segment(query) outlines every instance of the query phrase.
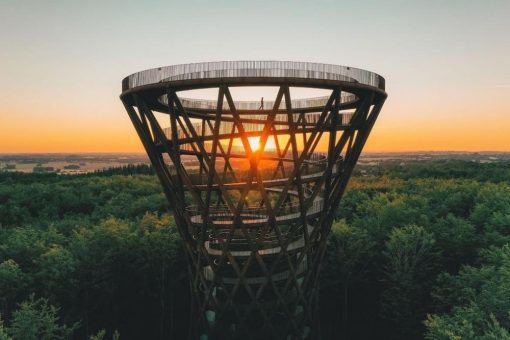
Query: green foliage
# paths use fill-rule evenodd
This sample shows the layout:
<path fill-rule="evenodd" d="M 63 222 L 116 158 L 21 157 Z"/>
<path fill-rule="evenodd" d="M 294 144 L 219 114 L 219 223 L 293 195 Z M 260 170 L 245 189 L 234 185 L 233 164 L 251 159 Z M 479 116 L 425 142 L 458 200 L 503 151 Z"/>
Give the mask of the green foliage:
<path fill-rule="evenodd" d="M 510 244 L 510 165 L 504 162 L 489 164 L 453 161 L 414 162 L 404 165 L 390 161 L 369 169 L 361 176 L 354 176 L 339 209 L 328 240 L 321 280 L 319 317 L 323 339 L 421 339 L 425 336 L 429 339 L 507 339 L 510 328 L 510 252 L 505 244 Z M 79 176 L 60 176 L 53 174 L 0 173 L 0 313 L 6 324 L 0 326 L 0 340 L 42 338 L 42 328 L 55 333 L 54 338 L 97 339 L 118 339 L 117 329 L 124 339 L 186 338 L 190 304 L 186 264 L 181 242 L 157 178 L 150 174 L 152 169 L 126 168 Z"/>
<path fill-rule="evenodd" d="M 510 212 L 510 185 L 489 185 L 480 190 L 478 195 L 476 204 L 470 218 L 478 229 L 483 230 L 482 237 L 482 241 L 485 246 L 495 245 L 499 246 L 510 243 Z"/>
<path fill-rule="evenodd" d="M 12 340 L 12 338 L 8 336 L 8 335 L 5 328 L 4 329 L 3 321 L 0 316 L 0 340 Z"/>
<path fill-rule="evenodd" d="M 21 291 L 23 290 L 27 283 L 27 278 L 21 270 L 16 262 L 12 259 L 8 259 L 0 263 L 0 292 L 3 292 L 0 296 L 0 306 L 2 311 L 6 311 L 12 308 L 15 303 L 16 299 Z"/>
<path fill-rule="evenodd" d="M 94 176 L 94 177 L 98 176 L 127 175 L 153 175 L 155 174 L 154 170 L 151 165 L 143 164 L 126 164 L 128 165 L 117 167 L 110 167 L 106 169 L 94 171 L 95 172 L 84 175 L 86 176 Z"/>
<path fill-rule="evenodd" d="M 14 227 L 29 224 L 41 225 L 46 227 L 51 223 L 64 219 L 82 219 L 89 223 L 96 223 L 111 215 L 122 218 L 133 218 L 140 217 L 148 211 L 161 213 L 168 212 L 167 204 L 158 182 L 154 176 L 142 175 L 132 176 L 104 175 L 93 177 L 89 175 L 85 176 L 46 176 L 30 174 L 18 174 L 14 176 L 8 173 L 0 173 L 0 222 L 2 227 Z"/>
<path fill-rule="evenodd" d="M 38 269 L 34 274 L 35 279 L 38 281 L 41 290 L 45 296 L 50 297 L 63 296 L 71 286 L 75 284 L 73 276 L 77 263 L 71 251 L 60 245 L 49 245 L 46 250 L 36 261 L 36 265 Z"/>
<path fill-rule="evenodd" d="M 510 340 L 510 334 L 507 329 L 503 328 L 495 318 L 491 314 L 488 321 L 482 313 L 474 307 L 456 311 L 453 316 L 445 316 L 429 315 L 425 323 L 428 329 L 428 332 L 425 339 L 436 340 Z M 481 329 L 475 330 L 474 324 L 481 324 Z"/>
<path fill-rule="evenodd" d="M 335 285 L 339 284 L 346 279 L 351 279 L 355 276 L 363 274 L 366 264 L 374 254 L 374 249 L 375 245 L 373 240 L 368 233 L 367 230 L 348 225 L 344 219 L 333 223 L 331 235 L 328 241 L 328 246 L 329 250 L 326 260 L 331 261 L 333 266 L 343 273 L 330 278 L 326 281 L 328 285 Z M 331 273 L 325 273 L 326 276 Z"/>
<path fill-rule="evenodd" d="M 444 171 L 440 169 L 442 162 L 428 162 L 414 163 L 406 167 L 390 163 L 379 166 L 379 178 L 368 175 L 353 178 L 337 213 L 338 219 L 344 219 L 333 226 L 326 254 L 325 269 L 322 274 L 321 307 L 321 327 L 326 338 L 333 338 L 339 333 L 345 338 L 358 338 L 422 339 L 424 330 L 422 322 L 428 313 L 444 313 L 469 301 L 471 295 L 455 293 L 472 286 L 466 281 L 455 285 L 451 280 L 445 281 L 448 275 L 455 275 L 462 266 L 471 265 L 474 269 L 480 262 L 484 249 L 508 243 L 509 230 L 510 188 L 501 178 L 510 179 L 508 163 L 490 164 L 447 162 Z M 490 317 L 481 320 L 492 329 L 486 334 L 504 334 L 510 327 L 493 311 L 498 323 L 490 323 Z M 486 281 L 497 273 L 481 270 L 479 282 Z M 497 169 L 502 177 L 492 178 L 482 173 L 488 169 L 489 174 Z M 436 295 L 441 290 L 446 291 L 439 299 L 431 299 L 431 292 Z M 465 168 L 448 172 L 454 165 Z M 497 301 L 487 302 L 495 308 Z M 503 292 L 497 299 L 505 300 Z M 372 327 L 358 327 L 367 324 Z"/>
<path fill-rule="evenodd" d="M 458 261 L 459 258 L 470 260 L 476 255 L 473 251 L 478 246 L 479 242 L 476 237 L 476 230 L 473 224 L 468 220 L 457 217 L 452 214 L 448 214 L 446 217 L 437 219 L 431 226 L 430 230 L 432 231 L 436 238 L 440 249 L 442 249 L 444 256 L 452 261 Z"/>
<path fill-rule="evenodd" d="M 90 336 L 89 340 L 106 340 L 106 331 L 104 330 L 100 330 L 97 334 L 93 335 Z M 119 340 L 120 338 L 120 334 L 117 332 L 119 331 L 115 331 L 112 336 L 111 339 L 114 340 Z"/>
<path fill-rule="evenodd" d="M 11 325 L 7 329 L 7 333 L 11 336 L 13 340 L 58 340 L 71 339 L 73 332 L 78 326 L 78 323 L 69 327 L 64 324 L 60 324 L 58 314 L 58 308 L 48 304 L 48 300 L 42 298 L 36 300 L 32 294 L 29 300 L 21 303 L 18 310 L 13 313 Z"/>
<path fill-rule="evenodd" d="M 415 178 L 462 179 L 472 179 L 482 182 L 504 182 L 510 180 L 510 162 L 506 161 L 502 161 L 490 163 L 482 163 L 473 161 L 469 161 L 450 159 L 442 159 L 444 160 L 418 161 L 406 161 L 403 165 L 401 160 L 394 160 L 386 161 L 385 163 L 375 167 L 357 167 L 368 171 L 368 173 L 380 176 L 387 175 L 393 177 L 407 179 Z"/>
<path fill-rule="evenodd" d="M 432 339 L 444 339 L 447 334 L 450 338 L 469 339 L 506 339 L 510 338 L 508 331 L 510 326 L 510 246 L 506 245 L 501 248 L 493 248 L 483 251 L 481 260 L 482 264 L 480 267 L 466 266 L 456 275 L 446 273 L 442 275 L 438 286 L 434 289 L 433 296 L 439 306 L 447 310 L 451 307 L 449 312 L 441 314 L 430 315 L 425 323 L 428 329 L 427 338 Z"/>
<path fill-rule="evenodd" d="M 382 294 L 382 317 L 393 322 L 398 334 L 416 337 L 421 333 L 420 322 L 425 316 L 426 310 L 422 309 L 426 306 L 427 295 L 433 276 L 433 266 L 437 255 L 434 250 L 435 240 L 432 234 L 428 232 L 422 227 L 414 225 L 410 225 L 405 227 L 393 229 L 386 244 L 383 253 L 385 259 L 383 280 L 385 288 Z"/>

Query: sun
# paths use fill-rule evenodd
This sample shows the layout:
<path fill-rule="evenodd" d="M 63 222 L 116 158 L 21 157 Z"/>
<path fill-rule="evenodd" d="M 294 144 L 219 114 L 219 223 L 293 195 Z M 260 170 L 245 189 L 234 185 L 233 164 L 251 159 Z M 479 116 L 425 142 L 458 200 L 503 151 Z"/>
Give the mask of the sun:
<path fill-rule="evenodd" d="M 258 136 L 254 136 L 252 137 L 248 137 L 248 141 L 252 151 L 258 151 L 260 148 L 260 137 Z M 273 136 L 269 136 L 265 144 L 264 150 L 268 150 L 269 149 L 273 150 L 276 149 L 275 141 Z"/>
<path fill-rule="evenodd" d="M 248 141 L 252 151 L 257 151 L 259 149 L 260 145 L 260 137 L 256 136 L 254 137 L 248 137 Z"/>

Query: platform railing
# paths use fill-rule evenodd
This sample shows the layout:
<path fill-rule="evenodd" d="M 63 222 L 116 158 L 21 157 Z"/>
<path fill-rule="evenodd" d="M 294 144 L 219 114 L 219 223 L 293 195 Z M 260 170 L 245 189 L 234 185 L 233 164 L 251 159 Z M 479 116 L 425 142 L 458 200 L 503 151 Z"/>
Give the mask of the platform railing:
<path fill-rule="evenodd" d="M 247 115 L 242 118 L 249 119 L 259 119 L 262 123 L 243 123 L 243 127 L 246 132 L 255 132 L 259 131 L 262 133 L 265 121 L 261 117 L 263 116 L 255 114 L 253 115 Z M 191 123 L 194 130 L 200 133 L 203 131 L 205 136 L 212 135 L 213 133 L 210 125 L 199 120 L 198 122 Z M 234 126 L 234 122 L 224 121 L 220 123 L 218 135 L 227 135 L 231 134 Z M 339 125 L 348 126 L 350 123 L 354 113 L 347 112 L 345 113 L 339 113 Z M 317 123 L 320 117 L 320 113 L 310 113 L 305 115 L 306 124 L 312 125 Z M 177 126 L 178 139 L 184 139 L 191 134 L 187 130 L 189 129 L 184 130 L 179 126 Z M 277 115 L 275 118 L 275 122 L 287 123 L 289 118 L 285 115 Z M 171 140 L 171 127 L 163 128 L 163 132 L 168 139 Z M 192 146 L 186 143 L 181 145 L 180 148 L 184 150 L 191 151 L 193 150 Z M 294 114 L 293 120 L 296 121 L 299 119 L 299 114 Z M 214 126 L 214 122 L 210 124 Z"/>
<path fill-rule="evenodd" d="M 268 218 L 266 206 L 244 206 L 240 214 L 241 219 L 247 222 L 256 221 L 263 219 L 263 220 Z M 208 214 L 209 218 L 213 221 L 232 221 L 234 214 L 226 205 L 223 204 L 209 207 Z M 300 206 L 298 202 L 289 203 L 283 204 L 276 219 L 279 221 L 283 221 L 295 218 L 294 214 L 300 214 Z M 203 222 L 202 216 L 201 215 L 202 211 L 197 205 L 191 205 L 185 208 L 187 212 L 191 217 L 191 222 L 199 224 Z M 321 198 L 316 198 L 308 209 L 307 211 L 307 215 L 313 215 L 321 212 L 324 206 L 324 200 Z"/>
<path fill-rule="evenodd" d="M 185 64 L 156 68 L 143 71 L 133 74 L 127 77 L 127 81 L 123 81 L 123 91 L 133 88 L 145 85 L 171 81 L 199 79 L 224 78 L 256 77 L 317 79 L 326 80 L 333 80 L 365 84 L 371 86 L 384 90 L 384 78 L 372 72 L 356 68 L 346 66 L 304 62 L 280 61 L 224 61 L 220 62 L 212 62 Z"/>
<path fill-rule="evenodd" d="M 180 97 L 180 101 L 184 108 L 188 109 L 211 110 L 215 110 L 217 107 L 217 101 L 215 100 Z M 329 99 L 329 96 L 319 96 L 321 97 L 300 98 L 291 100 L 291 107 L 294 109 L 300 109 L 309 108 L 324 107 Z M 262 101 L 233 101 L 237 110 L 272 110 L 275 104 L 274 100 L 266 100 Z M 357 97 L 353 94 L 346 92 L 342 92 L 340 100 L 341 104 L 350 103 L 356 100 Z M 168 99 L 167 95 L 163 95 L 158 100 L 164 105 L 168 105 Z M 287 107 L 284 99 L 280 103 L 279 109 L 283 110 Z M 228 111 L 229 107 L 227 106 L 223 108 Z"/>

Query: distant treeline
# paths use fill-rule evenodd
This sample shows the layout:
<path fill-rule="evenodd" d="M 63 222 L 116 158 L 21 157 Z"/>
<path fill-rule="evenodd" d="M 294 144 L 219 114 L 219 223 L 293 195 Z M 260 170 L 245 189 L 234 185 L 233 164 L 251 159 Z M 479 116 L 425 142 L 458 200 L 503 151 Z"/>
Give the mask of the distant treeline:
<path fill-rule="evenodd" d="M 483 163 L 473 161 L 455 160 L 434 160 L 428 161 L 406 160 L 392 160 L 383 162 L 378 165 L 362 166 L 357 167 L 357 174 L 361 174 L 360 170 L 364 170 L 370 174 L 380 176 L 384 175 L 406 179 L 415 178 L 459 178 L 472 179 L 480 181 L 502 182 L 510 180 L 510 161 L 498 161 Z"/>
<path fill-rule="evenodd" d="M 130 164 L 122 166 L 114 167 L 109 167 L 105 169 L 97 170 L 91 173 L 86 174 L 91 176 L 97 175 L 101 176 L 122 175 L 150 175 L 154 174 L 154 170 L 152 166 L 147 164 Z"/>
<path fill-rule="evenodd" d="M 358 167 L 339 209 L 329 239 L 321 281 L 319 307 L 322 339 L 510 339 L 510 178 L 509 163 L 499 162 L 484 164 L 460 161 L 388 162 L 372 167 Z M 0 326 L 0 340 L 63 339 L 112 339 L 120 335 L 120 339 L 186 339 L 191 306 L 185 256 L 167 202 L 150 167 L 114 169 L 86 175 L 0 173 L 0 314 L 4 324 Z"/>

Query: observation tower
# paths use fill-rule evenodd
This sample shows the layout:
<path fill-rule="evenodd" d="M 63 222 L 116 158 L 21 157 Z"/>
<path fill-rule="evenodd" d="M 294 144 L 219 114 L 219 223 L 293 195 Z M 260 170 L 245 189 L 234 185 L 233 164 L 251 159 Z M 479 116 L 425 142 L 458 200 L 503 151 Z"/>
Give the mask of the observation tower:
<path fill-rule="evenodd" d="M 349 178 L 386 98 L 384 78 L 372 72 L 344 66 L 301 62 L 269 61 L 232 61 L 188 64 L 156 68 L 132 74 L 123 80 L 121 99 L 158 176 L 170 205 L 189 260 L 190 282 L 194 302 L 190 339 L 315 339 L 320 337 L 316 323 L 318 282 L 328 234 Z M 274 91 L 274 99 L 261 100 L 259 95 L 251 100 L 234 98 L 236 93 L 256 93 Z M 197 93 L 214 93 L 214 99 L 196 97 Z M 317 95 L 300 98 L 294 93 L 312 93 Z"/>

